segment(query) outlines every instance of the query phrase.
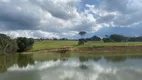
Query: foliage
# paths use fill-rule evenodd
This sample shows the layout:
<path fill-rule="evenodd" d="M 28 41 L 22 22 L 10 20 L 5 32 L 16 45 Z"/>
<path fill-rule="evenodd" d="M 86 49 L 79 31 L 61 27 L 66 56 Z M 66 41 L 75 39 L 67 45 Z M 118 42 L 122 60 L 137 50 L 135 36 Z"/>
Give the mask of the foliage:
<path fill-rule="evenodd" d="M 105 38 L 101 39 L 105 42 L 142 42 L 142 36 L 134 37 L 128 37 L 121 35 L 117 34 L 113 34 L 109 36 L 107 34 L 105 37 Z"/>
<path fill-rule="evenodd" d="M 85 43 L 86 41 L 87 43 L 87 40 L 82 38 L 78 40 L 78 45 L 81 45 Z M 80 31 L 79 34 L 80 36 L 84 36 L 87 32 L 83 31 Z"/>
<path fill-rule="evenodd" d="M 116 42 L 120 42 L 125 41 L 125 37 L 122 35 L 116 34 L 112 34 L 112 36 L 111 34 L 109 38 L 113 41 Z"/>
<path fill-rule="evenodd" d="M 87 38 L 87 40 L 92 41 L 101 41 L 101 38 L 95 35 L 90 38 Z"/>
<path fill-rule="evenodd" d="M 104 42 L 122 42 L 126 41 L 126 37 L 122 35 L 117 34 L 113 34 L 109 36 L 107 34 L 106 37 L 102 39 Z"/>
<path fill-rule="evenodd" d="M 7 54 L 8 53 L 15 53 L 16 52 L 18 47 L 17 48 L 17 44 L 15 40 L 10 38 L 10 37 L 4 34 L 0 34 L 0 49 L 1 53 Z"/>
<path fill-rule="evenodd" d="M 132 42 L 141 42 L 142 41 L 142 37 L 140 36 L 138 37 L 127 37 L 127 41 Z"/>
<path fill-rule="evenodd" d="M 103 38 L 103 40 L 102 38 L 103 42 L 111 42 L 113 41 L 109 38 Z"/>
<path fill-rule="evenodd" d="M 82 31 L 81 31 L 80 30 L 79 35 L 83 36 L 88 32 Z"/>
<path fill-rule="evenodd" d="M 85 43 L 85 39 L 81 38 L 83 39 L 79 39 L 78 44 L 79 45 L 83 45 Z"/>
<path fill-rule="evenodd" d="M 31 49 L 34 43 L 34 39 L 30 38 L 22 37 L 18 37 L 16 41 L 17 41 L 18 48 L 17 52 L 23 52 L 28 50 Z"/>
<path fill-rule="evenodd" d="M 59 40 L 69 40 L 66 38 L 62 38 Z"/>

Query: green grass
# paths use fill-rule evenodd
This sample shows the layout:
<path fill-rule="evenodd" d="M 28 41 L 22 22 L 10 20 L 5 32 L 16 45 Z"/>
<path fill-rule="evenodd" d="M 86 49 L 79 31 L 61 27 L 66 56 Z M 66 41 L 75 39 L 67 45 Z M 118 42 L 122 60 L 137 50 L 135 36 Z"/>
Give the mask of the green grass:
<path fill-rule="evenodd" d="M 33 46 L 33 47 L 30 51 L 40 50 L 49 49 L 61 48 L 65 46 L 76 46 L 77 45 L 77 41 L 66 41 L 52 40 L 45 40 L 41 41 L 36 41 Z"/>
<path fill-rule="evenodd" d="M 65 46 L 70 46 L 78 48 L 87 47 L 98 47 L 113 46 L 142 46 L 142 42 L 119 42 L 115 43 L 115 42 L 108 43 L 100 42 L 90 41 L 86 43 L 83 45 L 77 45 L 78 41 L 69 41 L 65 40 L 67 41 L 53 40 L 44 40 L 42 41 L 36 41 L 33 46 L 33 48 L 29 51 L 43 50 L 48 49 L 52 49 L 61 48 Z"/>

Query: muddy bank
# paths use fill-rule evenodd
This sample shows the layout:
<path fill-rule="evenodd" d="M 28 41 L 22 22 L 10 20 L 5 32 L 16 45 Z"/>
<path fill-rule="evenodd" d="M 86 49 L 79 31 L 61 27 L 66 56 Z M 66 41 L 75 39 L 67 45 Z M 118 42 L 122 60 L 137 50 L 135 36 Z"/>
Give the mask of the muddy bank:
<path fill-rule="evenodd" d="M 31 51 L 32 52 L 28 51 L 30 52 L 24 52 L 24 54 L 33 53 L 40 53 L 55 52 L 60 52 L 58 53 L 62 52 L 60 53 L 64 52 L 62 53 L 67 52 L 95 52 L 93 53 L 98 52 L 142 52 L 142 46 L 100 46 L 98 47 L 90 47 L 76 48 L 72 48 L 68 49 L 64 48 L 55 49 L 45 50 Z"/>
<path fill-rule="evenodd" d="M 80 52 L 88 51 L 99 52 L 142 52 L 142 46 L 107 46 L 103 47 L 105 46 L 99 46 L 101 47 L 96 47 L 88 48 L 90 47 L 83 48 L 79 48 L 75 49 L 75 51 Z"/>

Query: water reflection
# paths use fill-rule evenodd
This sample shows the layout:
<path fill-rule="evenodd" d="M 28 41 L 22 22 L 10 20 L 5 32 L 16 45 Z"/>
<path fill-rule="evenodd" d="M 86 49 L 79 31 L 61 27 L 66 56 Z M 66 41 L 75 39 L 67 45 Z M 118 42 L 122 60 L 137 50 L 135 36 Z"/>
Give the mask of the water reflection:
<path fill-rule="evenodd" d="M 83 62 L 90 60 L 98 61 L 102 59 L 101 55 L 100 57 L 90 57 L 80 56 L 79 59 L 82 63 Z"/>
<path fill-rule="evenodd" d="M 8 70 L 6 69 L 11 66 L 17 62 L 17 56 L 16 55 L 10 56 L 0 55 L 0 72 L 4 72 Z"/>
<path fill-rule="evenodd" d="M 17 63 L 19 67 L 26 67 L 28 64 L 33 65 L 34 64 L 34 60 L 33 60 L 31 55 L 23 55 L 19 54 L 18 57 Z"/>
<path fill-rule="evenodd" d="M 31 55 L 26 55 L 16 54 L 14 55 L 0 55 L 0 72 L 4 72 L 8 70 L 6 69 L 9 68 L 9 67 L 14 65 L 15 64 L 16 64 L 20 67 L 25 67 L 29 64 L 34 64 L 34 60 L 33 60 Z"/>
<path fill-rule="evenodd" d="M 82 55 L 74 57 L 69 57 L 72 56 L 71 54 L 62 56 L 59 54 L 42 54 L 42 57 L 44 57 L 44 60 L 40 60 L 41 58 L 36 59 L 34 55 L 25 55 L 17 54 L 19 55 L 0 56 L 0 72 L 1 70 L 0 76 L 0 80 L 44 80 L 141 80 L 142 78 L 142 56 L 82 56 Z M 59 55 L 57 58 L 53 57 L 53 55 L 55 56 Z M 40 55 L 36 55 L 36 57 L 40 57 Z"/>
<path fill-rule="evenodd" d="M 16 65 L 21 68 L 23 67 L 27 67 L 27 65 L 34 65 L 35 61 L 38 61 L 43 62 L 47 60 L 35 60 L 33 59 L 33 55 L 28 55 L 16 54 L 14 55 L 10 55 L 6 56 L 4 55 L 0 55 L 0 72 L 6 72 L 7 70 L 7 68 L 12 67 L 10 66 Z M 116 63 L 121 62 L 123 62 L 127 60 L 128 59 L 142 59 L 142 56 L 136 55 L 129 56 L 131 55 L 127 56 L 92 56 L 88 57 L 84 56 L 79 56 L 77 57 L 79 61 L 83 63 L 84 62 L 88 62 L 86 61 L 92 60 L 96 62 L 97 62 L 103 59 L 108 62 Z M 46 54 L 44 55 L 48 56 L 45 58 L 49 58 L 48 61 L 52 60 L 53 61 L 58 61 L 60 59 L 62 61 L 67 61 L 68 59 L 69 57 L 70 59 L 71 54 L 59 54 L 60 56 L 56 58 L 51 59 L 53 58 L 51 58 L 51 54 L 50 55 Z M 83 64 L 81 64 L 80 67 L 82 69 L 87 69 L 87 65 Z M 56 54 L 52 55 L 52 56 L 56 56 Z M 40 56 L 39 54 L 38 56 Z"/>
<path fill-rule="evenodd" d="M 127 58 L 127 56 L 107 56 L 103 58 L 109 62 L 122 62 L 126 60 Z M 128 58 L 130 58 L 129 56 Z"/>

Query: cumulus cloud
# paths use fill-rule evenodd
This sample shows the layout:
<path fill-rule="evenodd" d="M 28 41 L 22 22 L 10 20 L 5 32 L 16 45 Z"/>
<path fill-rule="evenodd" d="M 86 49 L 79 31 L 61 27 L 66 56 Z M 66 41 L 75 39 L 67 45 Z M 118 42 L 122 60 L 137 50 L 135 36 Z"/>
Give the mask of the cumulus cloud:
<path fill-rule="evenodd" d="M 141 6 L 142 2 L 141 0 L 120 0 L 122 1 L 118 0 L 104 0 L 100 6 L 101 11 L 105 11 L 107 13 L 116 13 L 115 15 L 109 14 L 108 15 L 104 17 L 100 16 L 100 18 L 98 18 L 98 22 L 102 22 L 107 23 L 109 21 L 110 23 L 110 21 L 116 26 L 120 26 L 122 27 L 129 26 L 129 27 L 135 24 L 138 24 L 142 22 L 141 13 L 142 15 L 142 9 L 141 11 L 142 5 Z"/>
<path fill-rule="evenodd" d="M 56 33 L 51 33 L 39 30 L 18 30 L 14 31 L 2 31 L 2 33 L 4 33 L 12 37 L 12 38 L 21 37 L 35 38 L 60 38 L 59 35 L 55 34 Z"/>
<path fill-rule="evenodd" d="M 75 8 L 79 5 L 80 1 L 81 0 L 53 0 L 55 1 L 51 0 L 30 0 L 32 3 L 40 7 L 50 13 L 51 13 L 51 15 L 57 18 L 59 18 L 67 20 L 77 17 L 79 15 L 77 11 L 77 8 Z"/>
<path fill-rule="evenodd" d="M 86 30 L 89 33 L 94 33 L 104 28 L 105 27 L 116 27 L 114 26 L 123 27 L 135 27 L 141 24 L 142 20 L 141 16 L 142 12 L 141 7 L 142 9 L 142 1 L 140 0 L 98 0 L 95 5 L 95 3 L 90 5 L 91 4 L 83 3 L 87 1 L 81 0 L 0 0 L 0 32 L 8 34 L 12 36 L 12 35 L 16 37 L 20 36 L 35 37 L 33 38 L 41 37 L 45 37 L 43 38 L 50 37 L 50 38 L 55 36 L 56 38 L 62 37 L 69 37 L 68 34 L 72 37 L 76 35 L 78 31 Z M 93 1 L 90 2 L 93 3 Z"/>
<path fill-rule="evenodd" d="M 0 1 L 0 26 L 1 29 L 10 30 L 17 30 L 22 29 L 20 30 L 27 29 L 36 29 L 36 27 L 39 23 L 40 19 L 40 16 L 34 12 L 40 13 L 39 12 L 38 8 L 39 10 L 39 8 L 35 6 L 31 6 L 33 5 L 27 2 L 29 1 L 15 0 L 4 0 Z"/>
<path fill-rule="evenodd" d="M 85 13 L 84 11 L 80 12 L 79 13 L 79 8 L 81 5 L 81 0 L 42 0 L 0 0 L 0 12 L 1 10 L 0 17 L 0 30 L 6 30 L 4 31 L 12 30 L 25 30 L 24 32 L 29 30 L 33 31 L 34 30 L 39 30 L 44 32 L 60 34 L 71 32 L 75 31 L 74 32 L 82 30 L 91 30 L 95 22 L 95 17 L 94 19 L 93 14 Z M 11 33 L 10 31 L 8 32 Z"/>
<path fill-rule="evenodd" d="M 11 30 L 9 31 L 1 31 L 1 33 L 3 33 L 7 35 L 13 37 L 11 38 L 22 37 L 35 38 L 51 38 L 49 39 L 56 38 L 68 38 L 66 37 L 70 38 L 73 38 L 78 35 L 78 32 L 74 31 L 66 32 L 68 33 L 62 32 L 64 33 L 58 33 L 50 32 L 39 30 L 13 30 L 15 31 Z"/>

